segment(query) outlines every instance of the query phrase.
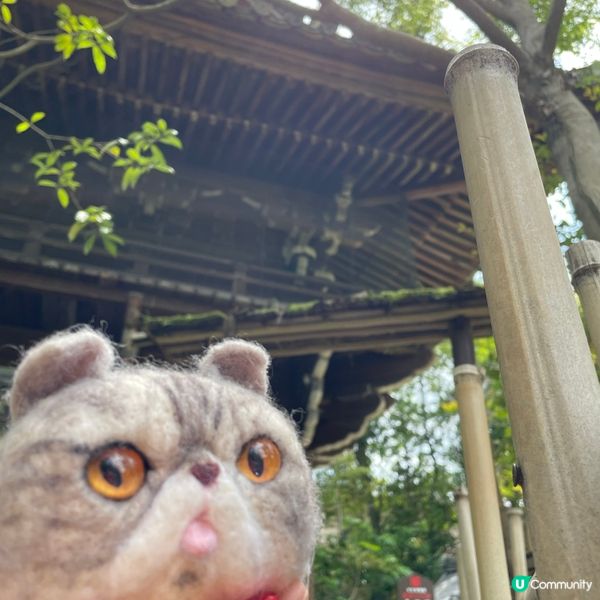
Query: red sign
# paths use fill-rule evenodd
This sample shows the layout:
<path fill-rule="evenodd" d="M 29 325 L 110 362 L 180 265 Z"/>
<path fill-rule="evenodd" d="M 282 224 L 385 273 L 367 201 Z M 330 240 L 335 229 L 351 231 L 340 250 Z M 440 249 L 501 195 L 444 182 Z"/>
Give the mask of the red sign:
<path fill-rule="evenodd" d="M 398 582 L 398 600 L 433 600 L 433 585 L 431 581 L 424 577 L 413 572 L 412 574 L 402 579 Z"/>

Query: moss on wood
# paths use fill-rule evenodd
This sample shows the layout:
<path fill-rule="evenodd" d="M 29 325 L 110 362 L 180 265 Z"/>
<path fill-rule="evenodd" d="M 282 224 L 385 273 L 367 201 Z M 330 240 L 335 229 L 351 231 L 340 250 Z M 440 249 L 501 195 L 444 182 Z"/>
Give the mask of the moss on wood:
<path fill-rule="evenodd" d="M 184 330 L 194 330 L 192 329 L 205 330 L 221 327 L 227 319 L 227 314 L 221 311 L 207 311 L 209 312 L 176 315 L 161 317 L 154 317 L 146 316 L 144 319 L 144 328 L 151 333 L 161 334 Z"/>
<path fill-rule="evenodd" d="M 374 291 L 364 292 L 347 297 L 287 304 L 275 304 L 270 307 L 251 309 L 235 314 L 235 320 L 239 323 L 261 322 L 266 323 L 279 319 L 294 318 L 321 314 L 325 315 L 334 311 L 350 310 L 379 307 L 385 309 L 419 300 L 430 301 L 448 299 L 462 294 L 451 287 L 441 287 L 439 288 L 426 288 Z M 217 330 L 223 327 L 229 317 L 224 311 L 209 311 L 208 312 L 159 317 L 146 317 L 144 321 L 145 328 L 150 334 L 162 335 L 179 331 L 206 331 Z"/>

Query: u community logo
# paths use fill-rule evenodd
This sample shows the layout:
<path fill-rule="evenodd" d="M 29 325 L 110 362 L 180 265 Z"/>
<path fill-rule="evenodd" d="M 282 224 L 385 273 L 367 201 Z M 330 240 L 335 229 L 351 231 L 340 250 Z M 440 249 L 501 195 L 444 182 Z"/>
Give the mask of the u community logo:
<path fill-rule="evenodd" d="M 523 592 L 527 590 L 529 586 L 530 580 L 533 578 L 530 576 L 515 576 L 512 580 L 511 585 L 512 589 L 517 592 Z"/>
<path fill-rule="evenodd" d="M 583 579 L 575 581 L 543 581 L 531 576 L 515 576 L 512 580 L 511 585 L 512 589 L 517 592 L 524 592 L 529 588 L 537 590 L 577 590 L 589 592 L 592 587 L 592 582 Z"/>

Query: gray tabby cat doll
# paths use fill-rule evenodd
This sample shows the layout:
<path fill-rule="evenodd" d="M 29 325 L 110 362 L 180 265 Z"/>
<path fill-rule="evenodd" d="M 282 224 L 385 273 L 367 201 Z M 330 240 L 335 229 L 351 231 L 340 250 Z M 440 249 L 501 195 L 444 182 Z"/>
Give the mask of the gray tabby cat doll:
<path fill-rule="evenodd" d="M 299 582 L 309 571 L 319 519 L 310 471 L 291 422 L 267 398 L 269 355 L 258 345 L 230 339 L 212 347 L 193 370 L 185 372 L 166 368 L 117 365 L 114 349 L 105 337 L 89 329 L 58 334 L 41 342 L 24 356 L 9 393 L 12 427 L 0 443 L 0 600 L 283 600 L 305 590 Z"/>

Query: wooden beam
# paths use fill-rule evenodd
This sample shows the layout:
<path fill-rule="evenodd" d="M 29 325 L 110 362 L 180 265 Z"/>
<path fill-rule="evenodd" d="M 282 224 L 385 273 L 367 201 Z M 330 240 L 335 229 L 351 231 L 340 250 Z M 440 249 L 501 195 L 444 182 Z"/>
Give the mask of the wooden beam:
<path fill-rule="evenodd" d="M 202 4 L 192 2 L 185 12 L 183 2 L 175 9 L 137 19 L 128 24 L 128 35 L 137 34 L 159 40 L 174 47 L 192 50 L 199 53 L 212 53 L 244 65 L 261 68 L 272 73 L 351 93 L 422 107 L 426 106 L 442 112 L 450 112 L 450 107 L 441 85 L 443 70 L 451 57 L 449 53 L 406 36 L 407 60 L 394 60 L 386 56 L 384 47 L 380 53 L 364 52 L 352 41 L 344 41 L 333 35 L 325 36 L 320 40 L 302 34 L 302 26 L 295 29 L 287 27 L 282 31 L 259 22 L 237 19 L 229 12 L 224 16 L 217 11 L 203 10 Z M 409 49 L 409 42 L 418 44 L 429 52 L 437 52 L 436 67 L 432 70 L 417 62 L 412 62 L 414 49 Z M 77 6 L 89 11 L 105 20 L 115 16 L 115 12 L 102 1 L 77 1 Z M 290 3 L 284 9 L 291 13 L 296 7 Z M 43 4 L 55 7 L 53 1 L 43 0 Z M 300 8 L 298 12 L 306 14 L 310 11 Z"/>
<path fill-rule="evenodd" d="M 431 199 L 446 195 L 460 193 L 466 194 L 466 185 L 464 180 L 458 180 L 445 183 L 418 188 L 404 190 L 391 194 L 361 198 L 356 200 L 357 206 L 366 207 L 371 207 L 401 203 L 405 201 L 413 202 L 418 200 Z"/>
<path fill-rule="evenodd" d="M 72 296 L 113 302 L 126 303 L 129 290 L 105 285 L 99 286 L 97 280 L 91 277 L 85 279 L 71 280 L 61 277 L 33 271 L 24 271 L 19 265 L 12 269 L 0 265 L 0 284 L 5 286 L 59 294 L 63 296 Z M 191 313 L 209 309 L 206 300 L 185 300 L 175 297 L 172 291 L 166 291 L 164 296 L 156 294 L 144 294 L 144 308 L 159 310 L 169 313 L 177 312 Z M 214 302 L 210 305 L 214 308 Z"/>
<path fill-rule="evenodd" d="M 418 200 L 434 198 L 450 194 L 462 193 L 465 194 L 467 193 L 465 180 L 460 180 L 452 181 L 434 185 L 408 190 L 405 193 L 407 200 L 410 202 Z"/>
<path fill-rule="evenodd" d="M 378 338 L 366 338 L 356 341 L 339 340 L 333 337 L 316 341 L 311 340 L 298 344 L 276 347 L 268 347 L 270 355 L 274 358 L 317 354 L 326 349 L 331 349 L 334 353 L 341 352 L 386 351 L 392 352 L 401 350 L 405 352 L 409 347 L 414 349 L 424 345 L 432 347 L 448 336 L 447 328 L 428 332 L 413 333 L 406 335 L 397 334 L 388 339 Z M 206 346 L 209 340 L 205 340 L 179 347 L 175 347 L 164 354 L 168 360 L 177 360 L 193 353 L 197 353 Z M 473 336 L 478 337 L 485 337 L 491 335 L 491 328 L 487 325 L 474 325 Z"/>
<path fill-rule="evenodd" d="M 448 321 L 462 315 L 473 317 L 487 317 L 487 306 L 478 299 L 469 304 L 446 305 L 433 302 L 394 308 L 389 313 L 384 309 L 346 311 L 338 313 L 334 312 L 325 316 L 317 315 L 298 317 L 277 324 L 247 323 L 238 323 L 235 334 L 252 339 L 266 339 L 272 336 L 292 340 L 298 337 L 328 333 L 332 335 L 345 330 L 362 329 L 368 338 L 370 328 L 381 327 L 403 326 L 407 327 L 422 326 L 430 327 L 432 323 L 440 323 L 448 330 Z M 157 344 L 162 347 L 174 346 L 222 336 L 222 329 L 218 329 L 211 331 L 189 331 L 153 336 Z"/>
<path fill-rule="evenodd" d="M 350 139 L 335 138 L 309 130 L 296 129 L 241 116 L 230 116 L 195 106 L 184 104 L 176 107 L 177 112 L 189 119 L 203 121 L 211 126 L 222 125 L 234 126 L 238 129 L 250 127 L 260 133 L 256 138 L 260 141 L 272 134 L 289 139 L 289 144 L 302 143 L 318 147 L 326 146 L 336 149 L 339 160 L 344 155 L 360 155 L 365 162 L 374 155 L 380 156 L 386 166 L 396 162 L 415 167 L 424 168 L 444 174 L 456 170 L 457 163 L 431 159 L 427 156 L 418 156 L 407 152 L 384 150 L 378 147 L 370 147 Z M 139 95 L 136 90 L 121 89 L 110 84 L 102 86 L 103 94 L 117 98 L 121 103 L 150 108 L 157 114 L 168 116 L 175 108 L 167 101 Z M 100 88 L 94 79 L 84 80 L 71 76 L 67 81 L 81 92 L 97 93 Z M 54 78 L 52 71 L 44 75 L 50 79 Z M 428 114 L 427 118 L 435 118 L 435 114 Z M 335 165 L 331 165 L 329 169 L 333 169 Z M 405 136 L 410 132 L 404 132 Z"/>

